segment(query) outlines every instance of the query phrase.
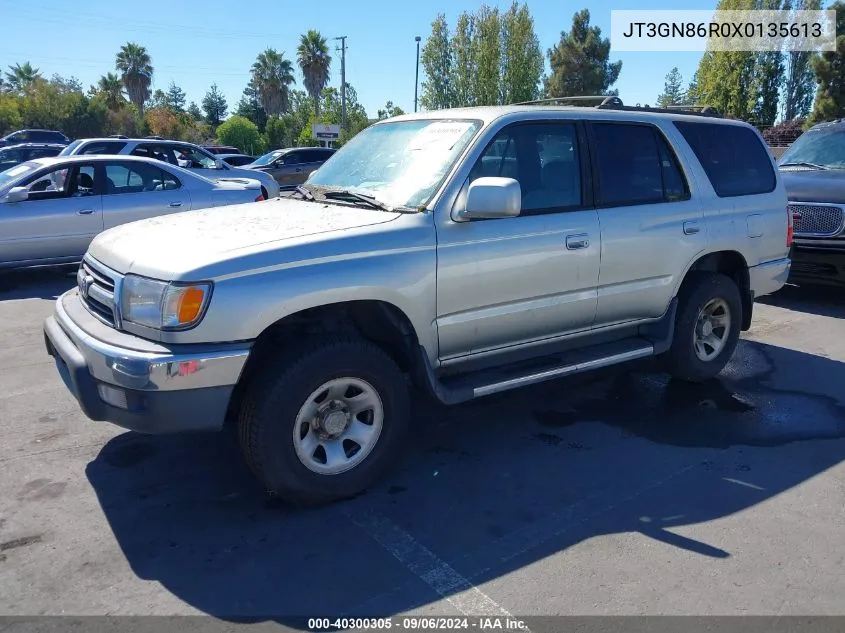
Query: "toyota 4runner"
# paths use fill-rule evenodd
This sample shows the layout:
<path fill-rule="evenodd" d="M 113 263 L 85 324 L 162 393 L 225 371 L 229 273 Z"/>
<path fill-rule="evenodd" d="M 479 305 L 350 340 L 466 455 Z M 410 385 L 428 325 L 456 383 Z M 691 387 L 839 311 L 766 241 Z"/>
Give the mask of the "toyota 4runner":
<path fill-rule="evenodd" d="M 398 454 L 411 424 L 408 393 L 414 384 L 443 403 L 454 404 L 547 380 L 647 357 L 658 357 L 671 375 L 694 382 L 714 378 L 732 357 L 741 330 L 750 328 L 754 299 L 781 289 L 790 271 L 791 218 L 779 173 L 759 133 L 747 124 L 710 115 L 629 107 L 610 97 L 596 107 L 533 104 L 427 112 L 381 121 L 356 135 L 287 199 L 189 212 L 127 224 L 102 233 L 92 243 L 78 272 L 78 287 L 62 295 L 45 323 L 46 347 L 87 417 L 149 434 L 218 429 L 235 423 L 247 462 L 269 492 L 297 502 L 322 503 L 354 495 L 371 485 Z"/>

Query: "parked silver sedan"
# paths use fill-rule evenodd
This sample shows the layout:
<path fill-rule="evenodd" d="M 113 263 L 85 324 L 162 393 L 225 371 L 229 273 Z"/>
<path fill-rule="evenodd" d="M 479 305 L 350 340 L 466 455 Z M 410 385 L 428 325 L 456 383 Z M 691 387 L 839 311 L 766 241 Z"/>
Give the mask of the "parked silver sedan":
<path fill-rule="evenodd" d="M 252 202 L 263 199 L 260 181 L 246 178 L 216 181 L 152 159 L 128 156 L 82 155 L 42 158 L 22 163 L 0 173 L 0 269 L 72 263 L 80 260 L 94 236 L 106 229 L 145 218 L 196 209 Z"/>

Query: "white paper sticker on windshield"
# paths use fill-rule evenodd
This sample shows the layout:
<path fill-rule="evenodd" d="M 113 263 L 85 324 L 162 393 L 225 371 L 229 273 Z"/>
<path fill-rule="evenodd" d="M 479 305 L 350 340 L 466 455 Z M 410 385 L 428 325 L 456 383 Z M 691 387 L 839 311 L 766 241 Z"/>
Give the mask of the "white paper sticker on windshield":
<path fill-rule="evenodd" d="M 5 172 L 7 176 L 13 177 L 25 172 L 30 171 L 31 167 L 27 165 L 21 165 L 19 166 L 10 168 Z"/>
<path fill-rule="evenodd" d="M 426 127 L 417 134 L 410 142 L 408 149 L 412 151 L 417 150 L 450 150 L 455 144 L 473 125 L 471 122 L 436 122 Z"/>

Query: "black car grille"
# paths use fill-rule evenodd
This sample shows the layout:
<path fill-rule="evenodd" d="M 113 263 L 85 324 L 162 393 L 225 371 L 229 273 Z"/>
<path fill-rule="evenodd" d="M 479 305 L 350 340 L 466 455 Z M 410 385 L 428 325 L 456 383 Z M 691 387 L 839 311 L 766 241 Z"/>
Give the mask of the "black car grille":
<path fill-rule="evenodd" d="M 792 213 L 794 233 L 797 236 L 830 237 L 839 233 L 843 227 L 843 211 L 842 207 L 830 205 L 807 204 L 789 204 L 788 209 Z"/>
<path fill-rule="evenodd" d="M 77 283 L 81 300 L 91 313 L 110 326 L 116 326 L 115 291 L 117 280 L 115 275 L 91 259 L 85 259 L 80 266 L 77 278 Z"/>

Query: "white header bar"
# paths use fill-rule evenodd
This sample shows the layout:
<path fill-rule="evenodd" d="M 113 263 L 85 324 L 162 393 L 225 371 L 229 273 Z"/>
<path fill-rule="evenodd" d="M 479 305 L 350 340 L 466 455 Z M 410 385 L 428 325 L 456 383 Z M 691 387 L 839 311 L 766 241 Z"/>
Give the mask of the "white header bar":
<path fill-rule="evenodd" d="M 832 10 L 821 11 L 729 10 L 611 10 L 611 48 L 614 52 L 627 51 L 659 51 L 670 52 L 693 51 L 810 51 L 819 52 L 836 50 L 836 12 Z"/>

